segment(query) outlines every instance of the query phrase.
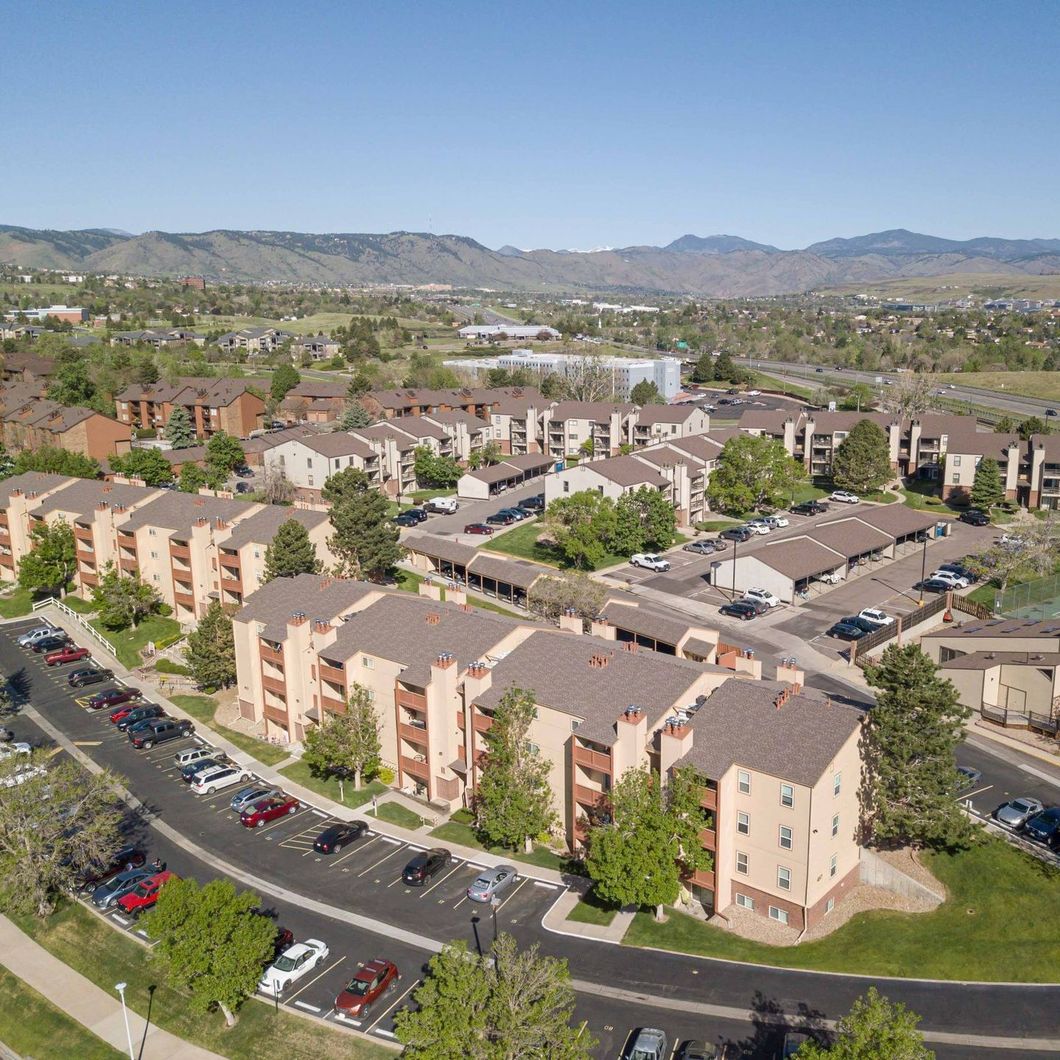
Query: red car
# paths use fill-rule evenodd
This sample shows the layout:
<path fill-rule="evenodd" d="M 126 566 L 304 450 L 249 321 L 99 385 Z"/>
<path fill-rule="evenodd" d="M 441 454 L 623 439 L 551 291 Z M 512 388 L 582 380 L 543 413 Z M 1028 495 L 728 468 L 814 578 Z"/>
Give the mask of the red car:
<path fill-rule="evenodd" d="M 361 965 L 353 978 L 337 996 L 334 1005 L 336 1012 L 350 1017 L 363 1019 L 368 1017 L 372 1005 L 378 998 L 394 989 L 401 977 L 396 966 L 392 962 L 382 959 L 374 959 Z"/>
<path fill-rule="evenodd" d="M 135 917 L 151 907 L 157 902 L 159 894 L 163 886 L 171 879 L 177 878 L 173 872 L 163 871 L 143 880 L 117 902 L 117 906 L 124 912 Z"/>
<path fill-rule="evenodd" d="M 471 523 L 464 526 L 464 533 L 478 535 L 491 535 L 495 532 L 494 527 L 485 523 Z"/>
<path fill-rule="evenodd" d="M 45 664 L 50 667 L 68 663 L 81 661 L 92 657 L 89 649 L 70 644 L 66 647 L 50 653 L 45 656 Z"/>
<path fill-rule="evenodd" d="M 287 814 L 295 814 L 301 805 L 298 799 L 287 795 L 267 796 L 252 804 L 240 814 L 241 824 L 246 827 L 260 827 Z"/>
<path fill-rule="evenodd" d="M 91 710 L 97 710 L 107 707 L 113 707 L 140 699 L 142 694 L 139 690 L 128 688 L 107 689 L 90 697 L 85 706 Z"/>

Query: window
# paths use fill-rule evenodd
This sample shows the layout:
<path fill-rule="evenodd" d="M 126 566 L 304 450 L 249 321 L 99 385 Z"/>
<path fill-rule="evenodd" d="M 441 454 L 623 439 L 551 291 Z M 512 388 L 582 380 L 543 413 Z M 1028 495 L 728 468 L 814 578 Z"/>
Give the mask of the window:
<path fill-rule="evenodd" d="M 840 824 L 840 818 L 839 814 L 833 815 L 831 826 L 831 834 L 833 838 L 838 836 Z"/>
<path fill-rule="evenodd" d="M 837 873 L 837 855 L 832 855 L 830 862 L 830 869 L 829 873 L 830 877 L 835 877 Z"/>
<path fill-rule="evenodd" d="M 307 468 L 312 468 L 312 460 L 311 458 L 307 458 L 306 464 Z"/>
<path fill-rule="evenodd" d="M 540 754 L 540 746 L 532 742 L 528 741 L 527 745 L 528 749 L 531 754 Z"/>
<path fill-rule="evenodd" d="M 789 826 L 779 826 L 779 844 L 782 849 L 791 850 L 793 845 L 792 830 Z"/>
<path fill-rule="evenodd" d="M 841 773 L 837 772 L 834 776 L 833 781 L 833 796 L 838 797 L 841 792 L 841 784 L 842 780 Z"/>
<path fill-rule="evenodd" d="M 149 528 L 148 533 L 149 536 L 156 536 L 156 530 L 153 528 Z"/>
<path fill-rule="evenodd" d="M 782 806 L 790 808 L 794 806 L 794 793 L 793 786 L 785 783 L 781 783 L 780 788 L 780 801 Z"/>
<path fill-rule="evenodd" d="M 959 467 L 961 464 L 961 456 L 955 455 L 953 458 L 953 463 L 954 467 Z"/>
<path fill-rule="evenodd" d="M 366 697 L 369 702 L 374 702 L 376 697 L 375 690 L 365 689 Z"/>
<path fill-rule="evenodd" d="M 835 901 L 834 897 L 831 897 L 826 900 L 825 913 L 826 915 L 833 911 L 835 905 Z"/>
<path fill-rule="evenodd" d="M 749 772 L 742 770 L 738 770 L 738 789 L 741 794 L 750 794 L 751 790 L 751 780 Z"/>
<path fill-rule="evenodd" d="M 367 669 L 374 669 L 374 660 L 367 656 L 362 656 L 362 666 Z"/>
<path fill-rule="evenodd" d="M 159 582 L 161 577 L 157 574 L 153 574 L 152 578 L 154 582 Z"/>
<path fill-rule="evenodd" d="M 736 872 L 743 874 L 747 874 L 749 870 L 749 859 L 747 853 L 738 851 L 736 854 Z"/>
<path fill-rule="evenodd" d="M 563 483 L 563 493 L 570 493 L 570 482 L 565 480 Z"/>
<path fill-rule="evenodd" d="M 777 873 L 777 885 L 779 889 L 790 890 L 791 884 L 791 870 L 782 866 L 778 866 Z"/>
<path fill-rule="evenodd" d="M 787 925 L 789 921 L 789 917 L 787 911 L 778 907 L 770 906 L 768 912 L 770 918 L 782 924 Z"/>
<path fill-rule="evenodd" d="M 749 823 L 749 815 L 743 811 L 738 813 L 737 829 L 738 833 L 744 835 L 749 835 L 750 830 Z"/>
<path fill-rule="evenodd" d="M 735 896 L 735 900 L 737 905 L 745 909 L 752 911 L 754 910 L 754 901 L 750 896 L 737 892 Z"/>
<path fill-rule="evenodd" d="M 159 554 L 155 551 L 151 551 L 149 556 L 153 559 L 157 559 Z"/>

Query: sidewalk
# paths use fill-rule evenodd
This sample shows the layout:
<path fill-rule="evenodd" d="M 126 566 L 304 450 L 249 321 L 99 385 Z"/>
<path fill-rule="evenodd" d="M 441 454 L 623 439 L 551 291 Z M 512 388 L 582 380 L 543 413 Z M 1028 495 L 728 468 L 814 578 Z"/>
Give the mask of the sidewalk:
<path fill-rule="evenodd" d="M 574 937 L 588 938 L 620 945 L 635 915 L 634 911 L 618 910 L 609 925 L 597 925 L 566 919 L 581 897 L 581 893 L 573 889 L 567 891 L 551 906 L 542 919 L 542 923 L 546 930 L 559 934 Z"/>
<path fill-rule="evenodd" d="M 109 994 L 42 948 L 5 916 L 0 915 L 0 963 L 60 1009 L 123 1054 L 128 1051 L 128 1039 L 120 1000 L 116 993 Z M 154 1025 L 148 1027 L 142 1055 L 145 1059 L 172 1060 L 222 1060 L 218 1055 L 187 1042 Z M 129 1025 L 136 1051 L 144 1035 L 144 1019 L 129 1009 Z"/>

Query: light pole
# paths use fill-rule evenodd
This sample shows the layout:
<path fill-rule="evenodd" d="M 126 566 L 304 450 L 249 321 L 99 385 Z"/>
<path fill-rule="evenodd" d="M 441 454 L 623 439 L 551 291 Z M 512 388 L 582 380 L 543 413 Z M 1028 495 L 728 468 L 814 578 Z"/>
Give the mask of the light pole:
<path fill-rule="evenodd" d="M 922 568 L 919 592 L 918 607 L 922 607 L 924 602 L 924 592 L 923 585 L 926 574 L 926 560 L 928 540 L 930 539 L 925 531 L 922 554 Z"/>
<path fill-rule="evenodd" d="M 497 912 L 500 906 L 500 902 L 496 897 L 492 897 L 490 904 L 493 924 L 493 944 L 496 946 L 498 934 L 497 917 Z"/>
<path fill-rule="evenodd" d="M 125 990 L 128 985 L 124 982 L 120 982 L 114 985 L 120 996 L 126 1032 L 130 1060 L 136 1060 L 135 1054 L 132 1041 L 128 1012 L 125 996 Z"/>
<path fill-rule="evenodd" d="M 732 599 L 735 600 L 736 596 L 736 565 L 739 541 L 735 538 L 733 539 L 732 580 Z"/>

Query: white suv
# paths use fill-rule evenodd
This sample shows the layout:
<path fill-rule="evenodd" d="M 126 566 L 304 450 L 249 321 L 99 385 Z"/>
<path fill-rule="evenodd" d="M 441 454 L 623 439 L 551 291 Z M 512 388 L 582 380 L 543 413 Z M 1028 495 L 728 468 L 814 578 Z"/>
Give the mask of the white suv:
<path fill-rule="evenodd" d="M 212 794 L 217 790 L 228 787 L 234 784 L 244 782 L 249 779 L 249 774 L 237 766 L 218 766 L 206 770 L 195 778 L 189 788 L 198 795 Z"/>
<path fill-rule="evenodd" d="M 937 570 L 928 575 L 929 579 L 934 579 L 944 581 L 952 587 L 959 589 L 968 587 L 970 583 L 967 578 L 962 577 L 950 571 L 941 570 Z"/>
<path fill-rule="evenodd" d="M 665 572 L 671 570 L 671 565 L 669 561 L 661 556 L 653 554 L 635 554 L 630 559 L 630 564 L 634 566 L 658 572 Z"/>
<path fill-rule="evenodd" d="M 882 609 L 876 608 L 866 608 L 859 612 L 858 617 L 873 624 L 881 627 L 889 625 L 895 622 L 895 618 L 885 613 Z"/>
<path fill-rule="evenodd" d="M 848 491 L 842 490 L 836 490 L 830 494 L 829 499 L 835 502 L 850 504 L 856 504 L 860 502 L 858 496 Z"/>
<path fill-rule="evenodd" d="M 772 608 L 779 606 L 781 602 L 776 596 L 769 591 L 762 588 L 750 588 L 744 592 L 743 597 L 745 599 L 763 603 Z"/>
<path fill-rule="evenodd" d="M 781 514 L 769 515 L 761 521 L 771 529 L 777 529 L 789 527 L 790 523 L 788 518 Z"/>

